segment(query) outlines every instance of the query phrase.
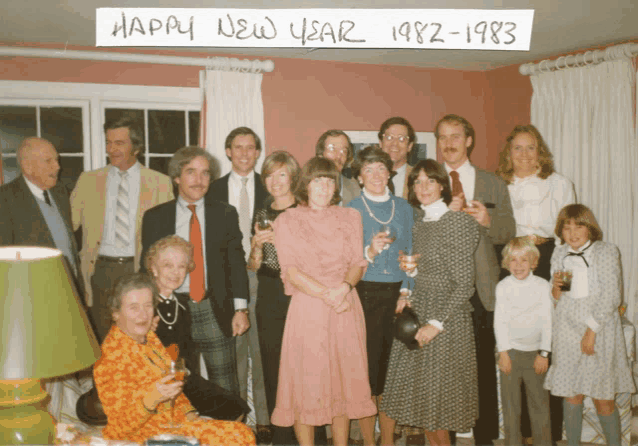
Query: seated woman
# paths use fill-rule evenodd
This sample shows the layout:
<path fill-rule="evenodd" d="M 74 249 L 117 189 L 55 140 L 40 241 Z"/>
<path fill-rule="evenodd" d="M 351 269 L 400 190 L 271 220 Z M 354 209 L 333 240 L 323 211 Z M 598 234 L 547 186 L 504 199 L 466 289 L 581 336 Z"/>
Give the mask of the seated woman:
<path fill-rule="evenodd" d="M 199 376 L 199 353 L 196 349 L 191 337 L 191 318 L 188 303 L 180 300 L 183 298 L 174 294 L 174 290 L 181 286 L 187 274 L 194 268 L 193 255 L 193 245 L 178 236 L 172 235 L 160 239 L 151 246 L 145 257 L 145 268 L 151 274 L 159 292 L 159 301 L 157 305 L 157 325 L 155 332 L 165 347 L 175 343 L 179 348 L 180 356 L 185 357 L 186 367 L 191 373 L 184 386 L 184 394 L 202 416 L 225 420 L 239 420 L 250 411 L 249 407 L 240 397 L 236 396 L 219 386 Z"/>
<path fill-rule="evenodd" d="M 99 396 L 109 421 L 102 433 L 106 439 L 129 441 L 141 443 L 158 434 L 169 433 L 197 438 L 201 444 L 255 445 L 255 436 L 243 423 L 202 419 L 182 392 L 183 381 L 174 381 L 175 375 L 164 373 L 172 360 L 167 351 L 151 328 L 157 305 L 154 284 L 148 275 L 140 273 L 124 276 L 117 281 L 108 300 L 114 323 L 102 345 L 102 356 L 94 368 L 94 377 Z M 161 427 L 171 422 L 171 413 L 180 427 L 169 429 Z M 173 412 L 170 403 L 174 397 L 175 403 Z"/>

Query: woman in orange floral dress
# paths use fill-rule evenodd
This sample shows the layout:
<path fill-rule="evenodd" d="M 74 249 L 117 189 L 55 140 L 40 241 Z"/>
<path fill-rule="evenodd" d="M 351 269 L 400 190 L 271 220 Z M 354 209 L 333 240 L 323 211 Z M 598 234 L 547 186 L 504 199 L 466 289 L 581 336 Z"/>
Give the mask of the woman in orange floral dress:
<path fill-rule="evenodd" d="M 183 382 L 174 380 L 174 375 L 163 375 L 171 360 L 167 351 L 151 328 L 156 304 L 152 280 L 144 274 L 133 274 L 122 278 L 116 282 L 109 303 L 115 323 L 102 344 L 102 356 L 94 368 L 94 377 L 99 396 L 108 419 L 108 425 L 102 430 L 106 439 L 131 441 L 141 443 L 158 434 L 167 433 L 197 438 L 201 444 L 255 445 L 255 437 L 251 430 L 242 423 L 236 422 L 202 419 L 182 392 Z M 171 408 L 170 401 L 175 397 L 174 420 L 182 427 L 172 429 L 162 428 L 171 421 Z"/>

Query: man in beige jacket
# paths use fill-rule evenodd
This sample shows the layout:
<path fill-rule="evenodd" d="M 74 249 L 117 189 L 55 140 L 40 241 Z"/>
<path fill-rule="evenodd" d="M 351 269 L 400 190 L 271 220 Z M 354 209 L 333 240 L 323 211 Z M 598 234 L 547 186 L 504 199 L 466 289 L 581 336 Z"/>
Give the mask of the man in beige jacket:
<path fill-rule="evenodd" d="M 105 123 L 106 149 L 111 164 L 103 168 L 81 174 L 71 196 L 72 221 L 74 232 L 82 226 L 82 245 L 80 253 L 81 268 L 86 291 L 87 305 L 100 343 L 111 328 L 110 311 L 107 306 L 107 295 L 115 280 L 123 275 L 135 272 L 140 265 L 142 216 L 146 210 L 174 198 L 170 177 L 140 165 L 136 157 L 143 149 L 143 136 L 137 128 L 135 122 L 127 118 Z"/>

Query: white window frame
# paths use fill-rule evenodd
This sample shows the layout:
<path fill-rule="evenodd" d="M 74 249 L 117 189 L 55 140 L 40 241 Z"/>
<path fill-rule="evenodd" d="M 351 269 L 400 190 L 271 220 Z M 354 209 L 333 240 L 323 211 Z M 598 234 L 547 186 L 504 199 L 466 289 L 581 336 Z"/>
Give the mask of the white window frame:
<path fill-rule="evenodd" d="M 114 103 L 127 104 L 125 108 L 132 108 L 132 104 L 144 105 L 139 108 L 148 108 L 161 110 L 176 107 L 189 111 L 201 109 L 201 93 L 198 87 L 177 87 L 79 83 L 63 82 L 47 82 L 0 80 L 0 104 L 10 105 L 9 101 L 16 101 L 16 105 L 22 101 L 32 100 L 39 105 L 67 105 L 66 101 L 77 102 L 88 101 L 88 118 L 83 114 L 89 129 L 84 135 L 85 153 L 85 171 L 105 167 L 106 159 L 105 140 L 103 131 L 104 119 L 104 104 L 108 104 L 106 108 L 116 108 L 109 105 Z"/>

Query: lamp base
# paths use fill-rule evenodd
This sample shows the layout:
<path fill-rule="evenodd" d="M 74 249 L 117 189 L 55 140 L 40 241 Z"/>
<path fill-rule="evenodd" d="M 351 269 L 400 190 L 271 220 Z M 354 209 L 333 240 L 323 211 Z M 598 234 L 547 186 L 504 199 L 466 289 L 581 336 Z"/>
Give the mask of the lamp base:
<path fill-rule="evenodd" d="M 42 401 L 47 397 L 47 393 L 43 390 L 39 380 L 9 380 L 0 382 L 0 444 L 5 445 L 38 444 L 53 444 L 55 437 L 55 425 L 54 419 L 46 410 Z"/>

